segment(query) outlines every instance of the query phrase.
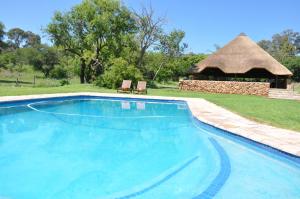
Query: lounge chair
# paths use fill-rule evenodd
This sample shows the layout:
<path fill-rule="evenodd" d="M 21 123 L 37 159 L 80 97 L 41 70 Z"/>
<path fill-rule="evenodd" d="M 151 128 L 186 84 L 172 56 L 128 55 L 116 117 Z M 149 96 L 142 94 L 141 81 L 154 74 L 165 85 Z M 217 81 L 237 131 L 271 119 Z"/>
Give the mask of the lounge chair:
<path fill-rule="evenodd" d="M 129 80 L 123 80 L 122 85 L 121 87 L 117 89 L 117 92 L 132 92 L 131 86 L 131 82 L 133 81 Z"/>
<path fill-rule="evenodd" d="M 135 89 L 135 93 L 138 94 L 142 94 L 143 93 L 147 94 L 147 87 L 146 89 L 147 82 L 145 81 L 138 81 L 137 88 Z"/>

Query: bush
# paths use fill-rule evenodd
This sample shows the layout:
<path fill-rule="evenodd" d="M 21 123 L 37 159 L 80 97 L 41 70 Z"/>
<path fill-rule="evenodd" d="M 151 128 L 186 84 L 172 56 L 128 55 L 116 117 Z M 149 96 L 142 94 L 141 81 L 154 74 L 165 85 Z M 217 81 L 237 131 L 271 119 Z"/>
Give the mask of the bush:
<path fill-rule="evenodd" d="M 64 79 L 68 78 L 68 72 L 64 67 L 59 65 L 55 65 L 53 69 L 51 70 L 49 75 L 50 75 L 51 78 L 60 79 Z"/>
<path fill-rule="evenodd" d="M 151 80 L 149 81 L 147 81 L 147 87 L 152 88 L 158 88 L 158 87 L 155 82 L 156 81 Z"/>
<path fill-rule="evenodd" d="M 97 86 L 111 88 L 117 88 L 121 85 L 123 80 L 125 79 L 132 80 L 133 85 L 136 85 L 138 81 L 143 79 L 141 72 L 137 68 L 132 65 L 129 65 L 128 62 L 121 58 L 117 58 L 112 60 L 112 66 L 104 72 L 104 74 L 97 78 L 94 83 Z"/>
<path fill-rule="evenodd" d="M 70 83 L 68 79 L 64 79 L 60 81 L 60 85 L 63 86 L 71 84 Z"/>
<path fill-rule="evenodd" d="M 16 61 L 16 57 L 14 52 L 5 52 L 1 54 L 0 55 L 0 68 L 6 68 L 7 70 L 7 66 L 10 65 L 15 65 Z"/>

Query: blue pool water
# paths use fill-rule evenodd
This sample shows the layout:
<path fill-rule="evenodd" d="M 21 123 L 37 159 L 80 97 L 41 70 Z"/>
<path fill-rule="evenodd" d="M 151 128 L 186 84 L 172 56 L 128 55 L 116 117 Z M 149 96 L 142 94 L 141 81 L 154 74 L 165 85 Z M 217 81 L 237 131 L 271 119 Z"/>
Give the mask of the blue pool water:
<path fill-rule="evenodd" d="M 146 100 L 79 96 L 75 97 L 24 101 L 0 104 L 0 199 L 68 199 L 133 198 L 152 199 L 156 198 L 169 199 L 202 199 L 217 198 L 242 199 L 277 198 L 300 198 L 300 159 L 296 158 L 267 147 L 236 136 L 205 124 L 193 118 L 186 103 L 181 101 Z"/>

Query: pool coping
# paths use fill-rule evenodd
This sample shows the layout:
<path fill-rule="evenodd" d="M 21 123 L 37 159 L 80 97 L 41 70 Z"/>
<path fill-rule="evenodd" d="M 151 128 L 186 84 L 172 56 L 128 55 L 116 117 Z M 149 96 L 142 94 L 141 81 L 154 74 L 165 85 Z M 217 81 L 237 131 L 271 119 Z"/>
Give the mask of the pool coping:
<path fill-rule="evenodd" d="M 76 93 L 69 93 L 47 94 L 34 95 L 10 96 L 0 97 L 0 102 L 12 102 L 37 99 L 61 97 L 84 96 L 111 97 L 131 98 L 142 99 L 167 100 L 176 100 L 185 101 L 188 105 L 194 117 L 199 120 L 205 123 L 231 133 L 254 141 L 266 145 L 297 157 L 300 157 L 300 132 L 284 129 L 263 124 L 247 119 L 232 112 L 226 109 L 216 105 L 201 98 L 170 97 L 160 96 L 139 95 L 127 94 L 107 93 L 87 92 L 80 92 Z"/>

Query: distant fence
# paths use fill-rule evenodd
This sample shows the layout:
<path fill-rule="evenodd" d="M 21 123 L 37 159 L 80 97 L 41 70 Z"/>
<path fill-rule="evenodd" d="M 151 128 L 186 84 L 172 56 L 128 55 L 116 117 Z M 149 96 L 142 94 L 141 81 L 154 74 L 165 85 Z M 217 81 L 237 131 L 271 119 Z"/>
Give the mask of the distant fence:
<path fill-rule="evenodd" d="M 179 85 L 180 89 L 184 90 L 197 91 L 215 93 L 236 94 L 254 95 L 263 96 L 268 96 L 270 85 L 270 83 L 260 82 L 249 82 L 227 81 L 219 81 L 199 80 L 182 80 L 184 81 L 180 81 Z"/>

